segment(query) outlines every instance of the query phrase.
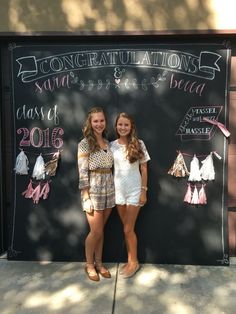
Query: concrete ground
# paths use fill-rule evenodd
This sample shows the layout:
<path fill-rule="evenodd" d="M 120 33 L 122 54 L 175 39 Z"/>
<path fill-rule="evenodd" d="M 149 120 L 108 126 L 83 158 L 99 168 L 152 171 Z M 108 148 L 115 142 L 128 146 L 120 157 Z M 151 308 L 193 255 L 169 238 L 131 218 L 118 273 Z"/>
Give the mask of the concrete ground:
<path fill-rule="evenodd" d="M 139 314 L 196 314 L 236 314 L 236 266 L 224 267 L 215 266 L 162 265 L 144 264 L 133 278 L 123 279 L 119 274 L 119 264 L 108 264 L 112 274 L 112 279 L 102 279 L 98 282 L 89 281 L 85 274 L 83 263 L 60 262 L 45 263 L 10 261 L 0 258 L 0 314 L 45 314 L 49 313 L 62 314 L 130 314 L 134 313 Z"/>

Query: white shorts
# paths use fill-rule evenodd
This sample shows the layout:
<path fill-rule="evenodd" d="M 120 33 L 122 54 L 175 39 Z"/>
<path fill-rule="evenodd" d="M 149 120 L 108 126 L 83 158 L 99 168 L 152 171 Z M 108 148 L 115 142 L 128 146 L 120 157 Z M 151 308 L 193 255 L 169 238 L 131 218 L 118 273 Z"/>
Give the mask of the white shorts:
<path fill-rule="evenodd" d="M 140 206 L 139 202 L 140 198 L 141 191 L 141 187 L 138 187 L 132 188 L 132 190 L 126 188 L 126 186 L 120 187 L 121 186 L 117 186 L 116 188 L 115 186 L 115 201 L 117 205 L 127 205 Z"/>

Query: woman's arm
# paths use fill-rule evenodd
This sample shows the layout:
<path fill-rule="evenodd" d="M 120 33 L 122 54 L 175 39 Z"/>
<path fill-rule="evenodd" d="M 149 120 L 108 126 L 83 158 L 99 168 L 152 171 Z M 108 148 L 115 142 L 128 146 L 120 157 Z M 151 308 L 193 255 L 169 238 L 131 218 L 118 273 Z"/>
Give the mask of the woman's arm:
<path fill-rule="evenodd" d="M 147 180 L 148 176 L 147 171 L 147 162 L 145 162 L 140 164 L 141 181 L 141 188 L 140 201 L 140 205 L 142 206 L 146 203 L 147 199 Z"/>
<path fill-rule="evenodd" d="M 77 160 L 78 164 L 79 180 L 79 189 L 83 190 L 84 189 L 88 189 L 89 187 L 89 151 L 87 143 L 87 141 L 83 140 L 78 144 Z"/>
<path fill-rule="evenodd" d="M 82 202 L 83 208 L 86 212 L 92 212 L 91 206 L 91 202 L 89 192 L 89 153 L 88 148 L 86 144 L 86 142 L 81 141 L 78 146 L 78 154 L 77 158 L 78 162 L 79 180 L 79 188 L 81 191 Z"/>

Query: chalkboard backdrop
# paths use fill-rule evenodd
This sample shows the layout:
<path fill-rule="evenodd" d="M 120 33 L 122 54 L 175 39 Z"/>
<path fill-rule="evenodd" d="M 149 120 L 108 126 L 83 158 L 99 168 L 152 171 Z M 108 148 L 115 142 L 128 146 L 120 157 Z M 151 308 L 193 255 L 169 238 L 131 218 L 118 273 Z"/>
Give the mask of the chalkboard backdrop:
<path fill-rule="evenodd" d="M 80 194 L 78 190 L 77 145 L 82 136 L 82 128 L 88 110 L 93 106 L 103 106 L 109 119 L 109 140 L 115 139 L 114 124 L 115 118 L 119 112 L 126 111 L 134 116 L 137 126 L 139 137 L 144 140 L 150 155 L 148 187 L 148 202 L 141 210 L 137 223 L 137 234 L 139 241 L 139 262 L 159 263 L 228 265 L 228 256 L 226 216 L 227 212 L 226 203 L 227 137 L 223 132 L 223 127 L 227 122 L 228 73 L 230 50 L 220 44 L 168 44 L 126 43 L 121 40 L 119 43 L 85 44 L 26 44 L 11 46 L 12 84 L 13 131 L 13 169 L 19 152 L 23 151 L 28 160 L 28 174 L 18 174 L 16 170 L 12 169 L 14 186 L 9 224 L 10 232 L 8 258 L 15 260 L 37 260 L 84 261 L 84 242 L 88 229 L 85 216 L 81 209 Z M 211 153 L 215 170 L 215 180 L 202 180 L 198 182 L 189 182 L 187 177 L 176 177 L 168 173 L 177 156 L 180 151 L 189 172 L 192 159 L 196 155 L 200 163 Z M 124 261 L 126 257 L 121 222 L 114 208 L 105 230 L 104 260 L 112 262 Z M 49 166 L 56 157 L 55 175 L 47 173 L 42 178 L 32 177 L 39 155 Z M 204 187 L 207 199 L 206 204 L 191 204 L 193 195 L 198 196 Z M 191 191 L 189 202 L 183 202 L 188 187 Z M 222 123 L 221 127 L 216 125 L 216 121 Z M 60 153 L 59 161 L 55 154 Z"/>

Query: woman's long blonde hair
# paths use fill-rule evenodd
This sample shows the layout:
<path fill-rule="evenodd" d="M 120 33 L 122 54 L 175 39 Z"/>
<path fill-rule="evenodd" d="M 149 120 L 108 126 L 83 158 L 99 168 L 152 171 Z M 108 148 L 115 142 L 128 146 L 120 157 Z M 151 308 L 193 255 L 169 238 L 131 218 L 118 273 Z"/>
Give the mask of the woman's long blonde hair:
<path fill-rule="evenodd" d="M 128 136 L 128 142 L 126 150 L 127 150 L 127 159 L 128 159 L 130 163 L 134 163 L 135 161 L 139 160 L 143 157 L 144 153 L 141 147 L 140 141 L 139 140 L 137 136 L 136 127 L 134 121 L 134 119 L 128 114 L 124 112 L 122 112 L 117 116 L 115 124 L 116 132 L 118 138 L 120 137 L 117 131 L 117 125 L 119 118 L 125 118 L 129 120 L 131 124 L 131 130 L 129 135 Z"/>
<path fill-rule="evenodd" d="M 103 113 L 105 120 L 106 125 L 107 125 L 107 121 L 106 116 L 104 110 L 100 107 L 93 107 L 88 113 L 87 118 L 84 125 L 83 130 L 83 134 L 84 136 L 87 140 L 89 145 L 90 152 L 92 153 L 99 150 L 100 148 L 100 147 L 97 142 L 97 140 L 94 134 L 91 123 L 92 114 L 97 113 Z M 105 129 L 102 134 L 102 135 L 105 139 L 107 136 L 107 130 L 105 126 Z"/>

